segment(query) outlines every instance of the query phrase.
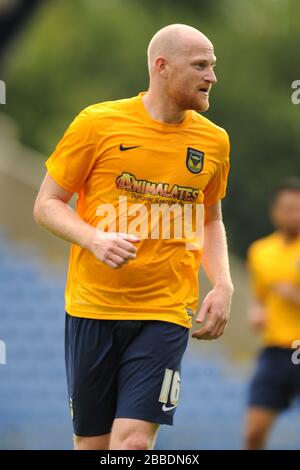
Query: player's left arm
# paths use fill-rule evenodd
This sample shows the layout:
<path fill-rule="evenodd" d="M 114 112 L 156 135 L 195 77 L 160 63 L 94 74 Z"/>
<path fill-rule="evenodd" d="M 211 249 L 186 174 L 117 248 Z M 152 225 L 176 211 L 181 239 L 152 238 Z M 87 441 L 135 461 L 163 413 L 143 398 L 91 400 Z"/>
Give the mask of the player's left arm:
<path fill-rule="evenodd" d="M 222 218 L 221 201 L 218 201 L 216 204 L 205 206 L 204 239 L 204 244 L 202 258 L 202 265 L 214 288 L 206 295 L 198 312 L 196 317 L 196 321 L 204 325 L 192 334 L 193 338 L 210 340 L 219 338 L 223 333 L 229 318 L 232 295 L 233 295 L 233 286 L 230 273 L 227 242 L 225 229 Z"/>

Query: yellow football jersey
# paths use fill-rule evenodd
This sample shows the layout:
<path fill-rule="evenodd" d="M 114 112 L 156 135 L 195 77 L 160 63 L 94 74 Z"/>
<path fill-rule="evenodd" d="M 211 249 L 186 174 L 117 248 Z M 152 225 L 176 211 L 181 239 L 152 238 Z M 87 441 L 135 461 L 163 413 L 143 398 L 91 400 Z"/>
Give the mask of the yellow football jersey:
<path fill-rule="evenodd" d="M 273 286 L 279 283 L 290 283 L 296 286 L 300 289 L 300 237 L 290 242 L 286 242 L 280 233 L 276 232 L 268 236 L 255 242 L 250 246 L 248 254 L 248 262 L 251 276 L 254 295 L 262 301 L 266 309 L 266 325 L 263 333 L 263 337 L 265 344 L 270 346 L 291 347 L 294 340 L 300 339 L 300 307 L 294 303 L 283 298 L 273 290 Z"/>
<path fill-rule="evenodd" d="M 188 111 L 183 121 L 177 124 L 164 123 L 153 119 L 145 109 L 141 94 L 132 98 L 92 105 L 81 112 L 70 125 L 57 147 L 46 163 L 49 174 L 63 188 L 72 192 L 78 192 L 77 212 L 84 221 L 96 227 L 103 221 L 105 211 L 115 210 L 117 221 L 112 217 L 102 230 L 116 231 L 140 234 L 145 220 L 145 213 L 135 221 L 137 206 L 145 208 L 147 215 L 154 206 L 161 204 L 168 208 L 175 205 L 179 210 L 190 206 L 194 216 L 197 206 L 212 205 L 225 196 L 229 164 L 229 139 L 225 131 L 194 111 Z M 96 259 L 89 251 L 72 244 L 66 290 L 66 311 L 72 316 L 100 319 L 130 319 L 167 321 L 187 327 L 191 326 L 193 314 L 198 302 L 198 274 L 202 249 L 187 249 L 187 237 L 184 231 L 181 237 L 173 229 L 164 237 L 155 226 L 149 237 L 140 236 L 141 241 L 135 245 L 137 249 L 137 258 L 116 271 Z M 177 216 L 173 211 L 169 217 L 173 224 Z M 127 219 L 121 219 L 122 211 L 127 211 Z M 195 218 L 191 223 L 195 229 Z M 146 223 L 149 229 L 149 219 Z"/>

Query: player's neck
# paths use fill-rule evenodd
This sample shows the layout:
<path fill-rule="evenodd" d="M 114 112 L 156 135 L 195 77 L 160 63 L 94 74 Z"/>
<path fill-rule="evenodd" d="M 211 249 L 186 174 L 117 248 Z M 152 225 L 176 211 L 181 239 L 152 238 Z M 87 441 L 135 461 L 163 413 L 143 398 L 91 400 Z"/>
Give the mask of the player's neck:
<path fill-rule="evenodd" d="M 166 99 L 166 95 L 162 93 L 155 93 L 150 90 L 142 97 L 144 105 L 149 115 L 155 120 L 171 124 L 175 124 L 179 123 L 183 121 L 185 117 L 186 111 L 178 109 L 176 105 L 172 104 L 169 99 Z"/>
<path fill-rule="evenodd" d="M 286 243 L 290 243 L 299 238 L 300 234 L 297 232 L 280 231 L 281 234 L 283 238 Z"/>

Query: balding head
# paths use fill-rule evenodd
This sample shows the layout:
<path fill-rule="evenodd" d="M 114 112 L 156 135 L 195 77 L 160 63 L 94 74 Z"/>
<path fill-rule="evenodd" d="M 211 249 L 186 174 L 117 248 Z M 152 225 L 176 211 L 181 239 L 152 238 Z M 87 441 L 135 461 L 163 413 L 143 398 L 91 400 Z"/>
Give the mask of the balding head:
<path fill-rule="evenodd" d="M 188 53 L 192 48 L 197 47 L 209 48 L 213 50 L 213 45 L 205 35 L 198 30 L 190 26 L 183 24 L 172 24 L 163 28 L 156 33 L 151 40 L 148 47 L 148 65 L 150 77 L 151 77 L 154 71 L 154 67 L 155 61 L 158 57 L 162 57 L 168 61 L 178 56 Z"/>
<path fill-rule="evenodd" d="M 164 102 L 166 107 L 179 110 L 179 112 L 190 109 L 196 110 L 201 112 L 207 110 L 209 106 L 209 93 L 212 86 L 216 81 L 216 77 L 213 70 L 216 60 L 212 43 L 205 35 L 196 29 L 190 26 L 181 24 L 174 24 L 165 27 L 157 32 L 150 42 L 148 49 L 148 59 L 150 79 L 150 85 L 147 94 L 146 101 L 150 99 L 157 104 Z"/>

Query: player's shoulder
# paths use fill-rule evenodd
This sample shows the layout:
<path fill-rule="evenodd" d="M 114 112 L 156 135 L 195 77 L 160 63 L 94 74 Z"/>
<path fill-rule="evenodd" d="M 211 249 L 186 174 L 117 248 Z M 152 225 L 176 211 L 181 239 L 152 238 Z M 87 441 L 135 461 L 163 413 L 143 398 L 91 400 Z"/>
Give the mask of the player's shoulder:
<path fill-rule="evenodd" d="M 221 142 L 222 141 L 228 143 L 229 141 L 229 136 L 226 130 L 215 123 L 201 114 L 195 111 L 191 111 L 193 123 L 197 126 L 205 127 L 212 133 L 213 133 L 215 138 L 219 138 Z"/>
<path fill-rule="evenodd" d="M 230 149 L 230 142 L 229 137 L 227 131 L 223 128 L 219 126 L 207 118 L 200 114 L 195 111 L 192 111 L 192 122 L 193 132 L 199 132 L 199 137 L 203 138 L 203 129 L 205 134 L 210 141 L 212 139 L 217 146 L 219 158 L 222 161 L 229 159 Z"/>
<path fill-rule="evenodd" d="M 80 111 L 75 118 L 71 126 L 75 126 L 77 130 L 81 130 L 82 133 L 92 129 L 97 132 L 105 133 L 116 122 L 118 122 L 118 117 L 126 115 L 131 115 L 135 106 L 136 97 L 131 98 L 102 102 L 90 105 Z"/>
<path fill-rule="evenodd" d="M 259 255 L 259 254 L 275 247 L 280 241 L 280 236 L 277 232 L 273 232 L 273 233 L 254 241 L 249 247 L 248 251 L 249 255 Z"/>
<path fill-rule="evenodd" d="M 102 119 L 106 117 L 113 117 L 122 113 L 126 114 L 131 112 L 136 103 L 137 97 L 127 98 L 123 99 L 107 101 L 94 104 L 91 105 L 82 110 L 80 114 L 84 115 L 88 118 L 96 120 L 100 118 Z"/>

